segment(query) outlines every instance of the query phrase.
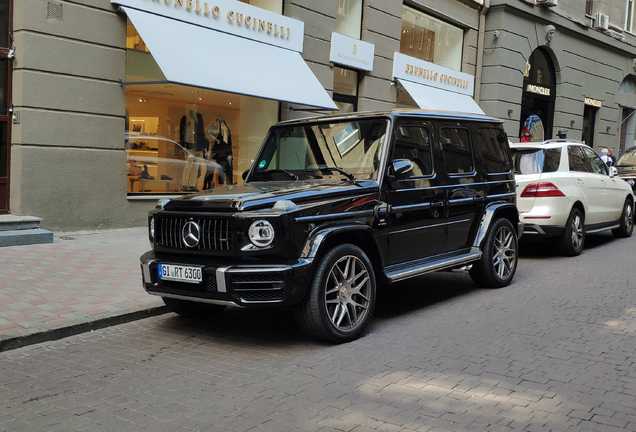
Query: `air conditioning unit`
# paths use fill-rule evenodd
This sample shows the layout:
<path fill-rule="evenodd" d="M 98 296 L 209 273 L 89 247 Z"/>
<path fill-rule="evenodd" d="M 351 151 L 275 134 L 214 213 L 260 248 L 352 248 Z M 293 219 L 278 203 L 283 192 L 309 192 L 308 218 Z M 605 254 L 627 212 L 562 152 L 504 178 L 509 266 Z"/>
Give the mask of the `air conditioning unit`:
<path fill-rule="evenodd" d="M 596 29 L 604 30 L 608 30 L 609 26 L 609 16 L 601 13 L 597 13 L 594 17 L 594 22 L 593 27 Z"/>
<path fill-rule="evenodd" d="M 536 5 L 548 7 L 552 7 L 557 6 L 557 1 L 559 0 L 534 0 L 536 1 Z"/>

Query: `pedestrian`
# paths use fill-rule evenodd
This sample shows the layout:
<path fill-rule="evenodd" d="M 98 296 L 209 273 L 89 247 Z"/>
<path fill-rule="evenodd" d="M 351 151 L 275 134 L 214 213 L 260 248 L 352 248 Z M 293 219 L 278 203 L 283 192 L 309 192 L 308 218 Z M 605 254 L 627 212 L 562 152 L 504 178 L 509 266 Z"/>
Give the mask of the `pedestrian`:
<path fill-rule="evenodd" d="M 613 165 L 613 161 L 611 157 L 610 159 L 609 153 L 609 149 L 607 148 L 603 148 L 601 151 L 601 158 L 603 161 L 608 167 Z"/>
<path fill-rule="evenodd" d="M 611 160 L 611 165 L 609 166 L 615 166 L 617 162 L 617 160 L 615 156 L 613 156 L 613 151 L 610 147 L 608 150 L 608 156 Z"/>

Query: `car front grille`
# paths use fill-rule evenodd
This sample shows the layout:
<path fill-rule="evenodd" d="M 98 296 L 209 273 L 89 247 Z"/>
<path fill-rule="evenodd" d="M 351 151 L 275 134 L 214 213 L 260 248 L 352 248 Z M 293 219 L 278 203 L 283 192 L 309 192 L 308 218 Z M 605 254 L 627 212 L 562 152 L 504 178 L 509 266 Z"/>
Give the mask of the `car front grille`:
<path fill-rule="evenodd" d="M 234 244 L 232 220 L 228 219 L 224 219 L 201 217 L 196 218 L 186 217 L 175 217 L 170 216 L 157 218 L 155 225 L 155 238 L 158 245 L 169 248 L 178 249 L 184 249 L 208 251 L 228 251 L 233 250 Z M 185 243 L 183 237 L 183 229 L 188 221 L 196 222 L 200 229 L 199 240 L 198 244 L 193 247 L 188 247 Z"/>

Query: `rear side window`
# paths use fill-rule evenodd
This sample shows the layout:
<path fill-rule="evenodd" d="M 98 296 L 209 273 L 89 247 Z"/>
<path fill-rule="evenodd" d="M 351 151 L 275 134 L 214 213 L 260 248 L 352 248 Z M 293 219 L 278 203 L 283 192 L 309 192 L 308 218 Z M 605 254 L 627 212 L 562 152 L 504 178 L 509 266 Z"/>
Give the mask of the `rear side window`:
<path fill-rule="evenodd" d="M 478 150 L 481 146 L 482 159 L 486 173 L 508 173 L 511 169 L 511 164 L 509 156 L 507 138 L 502 130 L 492 127 L 481 127 L 477 129 L 477 140 L 479 141 Z"/>
<path fill-rule="evenodd" d="M 577 146 L 568 146 L 568 150 L 569 170 L 577 172 L 592 172 L 592 168 L 588 163 L 587 159 L 583 152 L 581 148 Z"/>
<path fill-rule="evenodd" d="M 452 175 L 471 174 L 474 172 L 474 162 L 473 153 L 470 141 L 468 130 L 463 128 L 447 127 L 441 128 L 441 137 L 446 169 L 447 173 Z"/>
<path fill-rule="evenodd" d="M 533 174 L 555 172 L 559 169 L 561 154 L 561 148 L 553 148 L 549 149 L 525 150 L 511 149 L 515 175 L 516 174 Z"/>

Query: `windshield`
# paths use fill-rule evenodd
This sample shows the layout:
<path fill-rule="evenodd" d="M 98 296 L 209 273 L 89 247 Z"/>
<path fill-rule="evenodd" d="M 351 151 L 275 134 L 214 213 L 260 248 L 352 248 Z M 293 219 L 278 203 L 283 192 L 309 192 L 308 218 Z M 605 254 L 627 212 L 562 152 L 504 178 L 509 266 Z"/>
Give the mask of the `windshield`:
<path fill-rule="evenodd" d="M 287 126 L 274 128 L 255 162 L 253 175 L 260 180 L 276 176 L 277 179 L 320 178 L 327 176 L 336 176 L 354 181 L 376 179 L 379 166 L 380 152 L 388 124 L 388 119 L 353 121 Z"/>
<path fill-rule="evenodd" d="M 550 148 L 552 149 L 523 150 L 515 149 L 511 149 L 514 166 L 514 174 L 535 174 L 540 173 L 555 172 L 558 170 L 561 156 L 561 148 Z"/>
<path fill-rule="evenodd" d="M 617 163 L 617 166 L 636 167 L 636 147 L 631 147 L 633 148 L 628 148 L 625 153 L 621 156 Z"/>

